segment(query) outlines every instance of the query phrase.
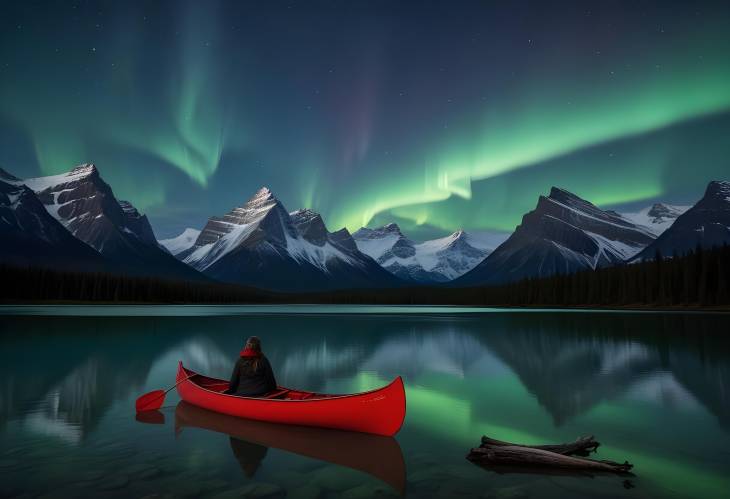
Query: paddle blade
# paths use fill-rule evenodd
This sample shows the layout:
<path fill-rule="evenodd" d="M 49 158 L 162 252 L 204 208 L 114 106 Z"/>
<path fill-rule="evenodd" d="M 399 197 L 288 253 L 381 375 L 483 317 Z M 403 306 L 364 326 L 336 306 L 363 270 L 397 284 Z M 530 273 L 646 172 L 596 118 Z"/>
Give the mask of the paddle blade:
<path fill-rule="evenodd" d="M 135 407 L 137 412 L 150 411 L 159 409 L 163 405 L 165 398 L 165 390 L 155 390 L 139 397 L 136 401 Z"/>

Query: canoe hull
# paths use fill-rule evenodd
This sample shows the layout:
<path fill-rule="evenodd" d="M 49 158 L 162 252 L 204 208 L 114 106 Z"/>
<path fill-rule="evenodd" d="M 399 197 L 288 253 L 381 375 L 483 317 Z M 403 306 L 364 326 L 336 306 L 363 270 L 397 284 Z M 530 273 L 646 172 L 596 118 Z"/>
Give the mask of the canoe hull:
<path fill-rule="evenodd" d="M 304 400 L 270 399 L 237 396 L 224 394 L 218 391 L 221 385 L 227 385 L 226 381 L 203 377 L 183 366 L 180 361 L 177 376 L 177 390 L 182 400 L 194 405 L 216 412 L 236 417 L 276 423 L 319 427 L 361 432 L 387 436 L 394 436 L 400 429 L 405 417 L 405 393 L 402 378 L 398 377 L 388 385 L 376 390 L 356 394 L 335 396 L 329 395 Z M 218 383 L 215 389 L 209 389 L 204 386 L 214 387 L 211 381 Z M 206 383 L 195 382 L 199 379 L 205 379 Z M 189 375 L 194 377 L 186 380 Z"/>

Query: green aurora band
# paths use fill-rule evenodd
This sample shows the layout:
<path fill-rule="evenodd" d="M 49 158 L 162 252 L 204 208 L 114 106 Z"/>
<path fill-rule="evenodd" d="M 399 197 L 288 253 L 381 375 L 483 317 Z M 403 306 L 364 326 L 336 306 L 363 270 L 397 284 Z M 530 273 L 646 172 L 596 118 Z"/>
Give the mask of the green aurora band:
<path fill-rule="evenodd" d="M 463 131 L 446 138 L 422 159 L 423 165 L 407 168 L 399 166 L 393 169 L 407 174 L 388 178 L 385 184 L 377 182 L 355 199 L 351 199 L 340 216 L 333 212 L 336 227 L 342 225 L 352 230 L 369 224 L 378 213 L 387 212 L 420 225 L 426 222 L 447 230 L 455 229 L 454 221 L 465 218 L 452 212 L 445 215 L 439 203 L 455 195 L 468 200 L 472 199 L 472 182 L 495 177 L 595 146 L 667 128 L 684 121 L 730 110 L 730 66 L 726 58 L 730 45 L 726 42 L 712 46 L 712 53 L 700 59 L 694 55 L 707 47 L 695 47 L 694 51 L 685 50 L 643 69 L 636 68 L 621 75 L 596 75 L 595 80 L 578 88 L 567 81 L 550 81 L 551 74 L 535 74 L 532 80 L 542 82 L 542 88 L 523 88 L 518 107 L 512 99 L 498 99 L 485 105 L 484 118 L 472 127 L 474 131 Z M 595 182 L 596 163 L 583 166 L 592 172 L 578 186 L 579 194 L 599 205 L 617 205 L 660 197 L 665 191 L 662 181 L 662 173 L 672 160 L 661 150 L 637 149 L 631 156 L 622 158 L 624 171 L 631 174 L 631 180 L 616 174 L 623 169 L 613 167 L 610 171 L 616 180 L 608 184 Z M 471 227 L 512 229 L 522 211 L 504 221 L 496 220 L 487 215 L 479 220 L 469 219 Z M 530 205 L 536 202 L 535 191 L 530 189 Z M 541 186 L 543 192 L 549 191 L 550 183 Z M 481 197 L 476 202 L 494 204 Z"/>
<path fill-rule="evenodd" d="M 289 17 L 275 6 L 258 18 L 225 3 L 183 2 L 175 6 L 111 5 L 61 29 L 50 14 L 46 19 L 22 4 L 17 8 L 30 18 L 3 32 L 0 56 L 9 63 L 0 68 L 0 129 L 8 138 L 0 144 L 0 166 L 22 177 L 59 173 L 85 161 L 95 161 L 117 194 L 147 211 L 160 235 L 169 235 L 243 202 L 261 185 L 269 185 L 290 210 L 307 207 L 321 212 L 331 230 L 400 221 L 406 230 L 454 231 L 459 228 L 511 230 L 553 184 L 564 187 L 602 207 L 635 207 L 656 201 L 694 202 L 709 179 L 727 177 L 730 142 L 724 139 L 730 127 L 730 14 L 724 8 L 710 8 L 691 23 L 676 19 L 665 29 L 636 21 L 595 46 L 595 54 L 574 45 L 577 38 L 559 34 L 566 26 L 551 26 L 521 47 L 502 46 L 466 52 L 456 30 L 446 58 L 409 67 L 394 36 L 374 30 L 364 48 L 347 37 L 356 23 L 380 25 L 359 11 L 350 21 L 332 14 L 343 26 L 311 31 L 296 11 Z M 422 38 L 415 45 L 424 54 L 443 42 Z M 451 76 L 437 76 L 448 63 L 459 69 Z M 307 19 L 319 19 L 319 11 L 310 9 Z"/>

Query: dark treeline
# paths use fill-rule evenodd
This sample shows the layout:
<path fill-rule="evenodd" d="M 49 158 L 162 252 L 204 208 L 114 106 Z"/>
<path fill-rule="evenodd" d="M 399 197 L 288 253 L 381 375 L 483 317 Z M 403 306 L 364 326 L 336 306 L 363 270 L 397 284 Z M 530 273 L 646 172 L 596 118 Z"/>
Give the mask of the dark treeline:
<path fill-rule="evenodd" d="M 682 256 L 666 258 L 659 254 L 651 261 L 542 278 L 528 279 L 514 283 L 497 286 L 465 288 L 411 288 L 406 290 L 346 291 L 321 296 L 323 302 L 342 303 L 413 304 L 443 304 L 496 306 L 569 307 L 599 306 L 608 307 L 730 307 L 730 245 L 719 248 L 707 249 L 698 248 Z"/>
<path fill-rule="evenodd" d="M 72 273 L 33 268 L 19 268 L 0 266 L 0 302 L 62 301 L 180 303 L 304 303 L 466 305 L 488 306 L 581 307 L 586 306 L 619 307 L 730 307 L 730 246 L 711 249 L 697 249 L 681 257 L 665 258 L 658 253 L 653 261 L 517 282 L 499 286 L 463 288 L 435 287 L 421 287 L 369 290 L 353 290 L 303 294 L 281 294 L 233 285 L 217 283 L 204 284 L 94 273 Z"/>
<path fill-rule="evenodd" d="M 0 301 L 7 302 L 57 301 L 64 302 L 139 302 L 162 303 L 266 303 L 274 301 L 274 294 L 261 290 L 228 284 L 179 281 L 101 273 L 65 272 L 39 268 L 27 268 L 0 266 Z"/>

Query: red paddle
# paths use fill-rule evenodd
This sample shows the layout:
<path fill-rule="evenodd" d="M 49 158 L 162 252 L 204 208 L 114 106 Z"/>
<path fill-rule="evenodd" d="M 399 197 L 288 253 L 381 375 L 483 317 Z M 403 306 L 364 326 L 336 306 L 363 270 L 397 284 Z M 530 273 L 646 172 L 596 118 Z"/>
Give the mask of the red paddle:
<path fill-rule="evenodd" d="M 174 385 L 166 390 L 156 390 L 145 394 L 137 398 L 135 405 L 137 413 L 157 410 L 163 405 L 166 394 L 181 383 L 197 375 L 198 374 L 193 374 L 180 380 Z"/>

